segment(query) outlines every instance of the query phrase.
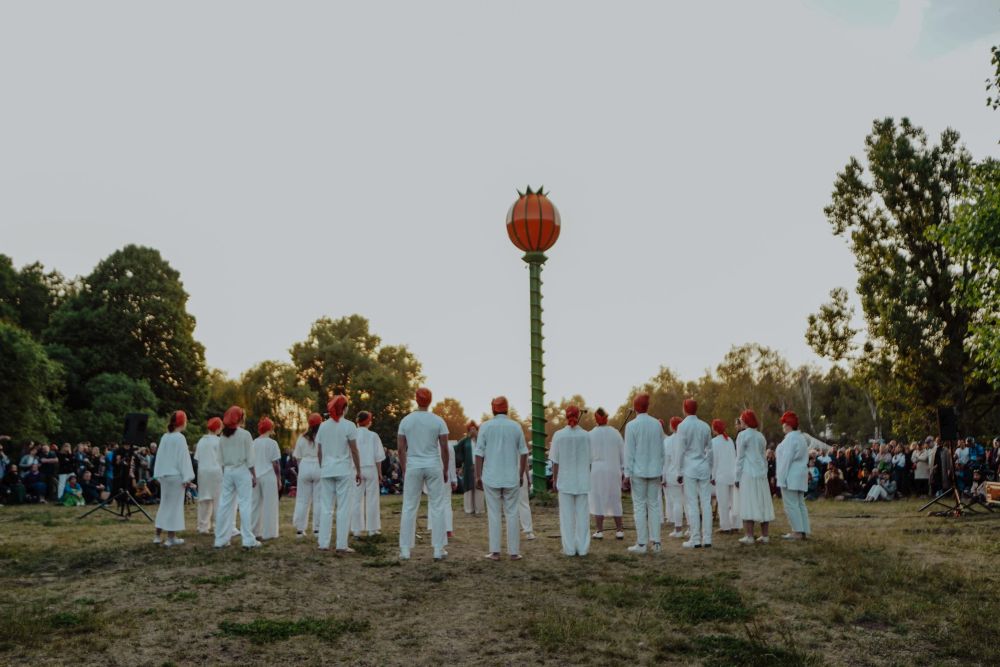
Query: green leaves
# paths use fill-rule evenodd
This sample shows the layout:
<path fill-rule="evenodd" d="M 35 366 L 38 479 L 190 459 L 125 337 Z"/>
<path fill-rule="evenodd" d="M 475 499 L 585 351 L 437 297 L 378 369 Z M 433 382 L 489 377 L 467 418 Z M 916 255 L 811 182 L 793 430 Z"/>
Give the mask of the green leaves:
<path fill-rule="evenodd" d="M 0 433 L 9 434 L 18 438 L 42 438 L 60 426 L 58 395 L 62 382 L 61 367 L 47 356 L 43 347 L 26 332 L 13 324 L 0 321 L 0 368 L 4 369 L 0 375 Z"/>

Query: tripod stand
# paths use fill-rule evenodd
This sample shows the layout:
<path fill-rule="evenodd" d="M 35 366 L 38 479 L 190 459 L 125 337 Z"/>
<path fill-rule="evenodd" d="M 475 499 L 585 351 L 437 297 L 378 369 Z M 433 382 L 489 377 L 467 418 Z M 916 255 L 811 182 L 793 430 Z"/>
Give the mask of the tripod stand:
<path fill-rule="evenodd" d="M 133 507 L 140 512 L 151 522 L 154 522 L 150 516 L 126 488 L 122 488 L 113 496 L 100 502 L 97 506 L 83 514 L 78 519 L 83 519 L 99 510 L 103 510 L 123 520 L 130 520 L 133 512 Z M 118 507 L 117 512 L 109 507 L 112 502 L 116 503 Z"/>

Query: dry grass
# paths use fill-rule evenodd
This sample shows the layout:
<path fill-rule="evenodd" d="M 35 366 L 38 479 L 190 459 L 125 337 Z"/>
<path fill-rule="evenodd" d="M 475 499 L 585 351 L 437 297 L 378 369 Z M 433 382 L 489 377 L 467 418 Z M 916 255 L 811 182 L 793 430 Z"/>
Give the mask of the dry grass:
<path fill-rule="evenodd" d="M 312 540 L 296 540 L 289 524 L 293 501 L 281 500 L 283 537 L 258 551 L 212 550 L 210 537 L 188 533 L 183 548 L 165 549 L 151 545 L 152 527 L 143 519 L 125 523 L 101 516 L 78 522 L 79 509 L 43 507 L 0 508 L 0 664 L 152 665 L 241 663 L 245 665 L 330 662 L 367 665 L 512 664 L 903 665 L 1000 664 L 1000 616 L 990 606 L 1000 590 L 996 559 L 1000 551 L 1000 518 L 942 519 L 918 515 L 916 502 L 871 505 L 822 502 L 810 503 L 815 540 L 744 548 L 731 536 L 718 536 L 712 551 L 684 552 L 671 540 L 659 556 L 627 557 L 622 541 L 595 542 L 590 557 L 570 559 L 560 556 L 556 507 L 534 507 L 537 541 L 524 543 L 525 561 L 492 563 L 481 559 L 486 549 L 486 519 L 456 513 L 456 534 L 447 562 L 433 563 L 427 536 L 420 540 L 411 561 L 401 564 L 395 558 L 400 499 L 383 499 L 384 536 L 355 541 L 356 554 L 347 558 L 317 551 Z M 774 535 L 786 528 L 779 503 Z M 188 507 L 188 526 L 194 526 L 194 507 Z"/>

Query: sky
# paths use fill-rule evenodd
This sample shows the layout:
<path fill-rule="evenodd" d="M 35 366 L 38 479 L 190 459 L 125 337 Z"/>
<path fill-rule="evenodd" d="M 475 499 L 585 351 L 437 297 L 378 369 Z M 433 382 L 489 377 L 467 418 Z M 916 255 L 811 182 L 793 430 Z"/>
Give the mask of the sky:
<path fill-rule="evenodd" d="M 591 406 L 616 407 L 664 364 L 688 380 L 715 366 L 733 345 L 754 341 L 775 348 L 795 364 L 820 362 L 803 341 L 806 320 L 837 286 L 856 286 L 852 255 L 824 218 L 836 174 L 861 149 L 874 118 L 908 116 L 933 137 L 954 126 L 976 159 L 999 155 L 1000 115 L 985 106 L 991 44 L 1000 43 L 1000 4 L 988 0 L 777 0 L 770 2 L 455 2 L 171 2 L 10 2 L 0 4 L 0 246 L 20 266 L 37 260 L 70 276 L 89 273 L 98 261 L 130 242 L 156 247 L 181 274 L 209 365 L 235 376 L 261 360 L 284 359 L 317 318 L 363 314 L 386 343 L 408 345 L 419 359 L 436 398 L 457 397 L 472 417 L 487 411 L 490 397 L 505 393 L 521 414 L 530 412 L 528 272 L 503 227 L 517 188 L 545 186 L 562 215 L 562 233 L 543 272 L 547 398 L 582 394 Z"/>

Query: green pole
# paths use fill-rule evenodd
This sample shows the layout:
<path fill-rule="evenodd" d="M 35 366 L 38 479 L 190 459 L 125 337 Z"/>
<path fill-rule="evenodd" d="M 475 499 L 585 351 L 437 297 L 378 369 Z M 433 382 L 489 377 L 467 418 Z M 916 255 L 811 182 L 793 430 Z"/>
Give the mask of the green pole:
<path fill-rule="evenodd" d="M 544 379 L 541 291 L 541 269 L 547 258 L 542 252 L 527 252 L 522 259 L 529 265 L 530 300 L 531 356 L 531 380 L 532 412 L 531 429 L 532 473 L 535 491 L 547 490 L 545 471 L 546 456 L 545 451 Z"/>

